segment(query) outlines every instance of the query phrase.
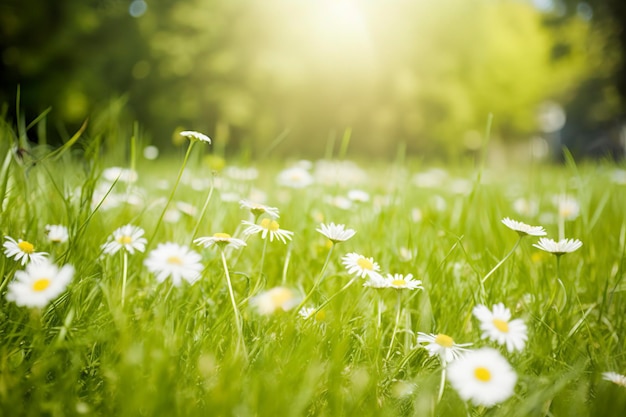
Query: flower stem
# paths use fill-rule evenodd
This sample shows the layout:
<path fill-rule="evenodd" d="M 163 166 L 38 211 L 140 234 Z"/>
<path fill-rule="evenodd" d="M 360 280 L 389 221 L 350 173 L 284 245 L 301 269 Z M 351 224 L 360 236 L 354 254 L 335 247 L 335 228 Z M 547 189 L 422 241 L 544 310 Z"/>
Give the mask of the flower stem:
<path fill-rule="evenodd" d="M 209 203 L 211 199 L 214 188 L 214 178 L 212 175 L 211 180 L 211 184 L 207 197 L 199 215 L 198 220 L 192 233 L 191 238 L 192 243 L 197 234 L 200 224 L 201 224 L 208 207 Z"/>
<path fill-rule="evenodd" d="M 125 292 L 127 279 L 128 269 L 128 254 L 126 250 L 123 250 L 123 265 L 122 284 L 121 303 L 122 307 L 124 307 L 125 297 Z"/>
<path fill-rule="evenodd" d="M 388 352 L 385 358 L 386 361 L 388 361 L 391 354 L 393 350 L 393 346 L 399 323 L 399 321 L 401 313 L 401 290 L 397 290 L 396 314 L 395 322 L 393 330 Z"/>
<path fill-rule="evenodd" d="M 174 185 L 167 201 L 164 208 L 159 217 L 151 237 L 148 241 L 147 246 L 149 247 L 153 242 L 159 228 L 170 204 L 175 194 L 175 192 L 179 184 L 193 147 L 196 141 L 190 141 L 182 164 L 176 181 Z"/>
<path fill-rule="evenodd" d="M 264 243 L 262 251 L 262 255 L 261 259 L 259 275 L 263 275 L 264 266 L 266 251 L 267 251 L 268 239 L 264 239 Z"/>
<path fill-rule="evenodd" d="M 309 291 L 296 310 L 296 312 L 300 310 L 306 303 L 310 298 L 321 283 L 324 277 L 325 272 L 327 268 L 334 248 L 334 243 L 330 249 L 328 253 L 324 264 L 322 268 L 319 276 L 310 291 Z"/>
<path fill-rule="evenodd" d="M 437 399 L 437 405 L 441 401 L 443 394 L 445 386 L 446 376 L 446 367 L 447 366 L 443 365 L 442 370 L 440 386 Z"/>
<path fill-rule="evenodd" d="M 239 341 L 237 351 L 238 353 L 240 346 L 243 351 L 244 357 L 248 357 L 247 356 L 246 348 L 243 336 L 242 328 L 242 324 L 240 316 L 235 299 L 231 281 L 224 251 L 221 251 L 221 256 L 226 277 L 231 301 L 233 307 L 235 319 Z"/>
<path fill-rule="evenodd" d="M 481 285 L 485 283 L 485 282 L 502 264 L 512 255 L 519 245 L 523 237 L 524 236 L 520 236 L 516 243 L 509 253 L 497 264 L 493 267 L 481 281 Z"/>
<path fill-rule="evenodd" d="M 334 294 L 318 307 L 316 309 L 311 316 L 313 316 L 316 314 L 332 301 L 336 296 L 340 294 L 348 288 L 353 284 L 357 277 L 353 277 L 347 284 Z"/>

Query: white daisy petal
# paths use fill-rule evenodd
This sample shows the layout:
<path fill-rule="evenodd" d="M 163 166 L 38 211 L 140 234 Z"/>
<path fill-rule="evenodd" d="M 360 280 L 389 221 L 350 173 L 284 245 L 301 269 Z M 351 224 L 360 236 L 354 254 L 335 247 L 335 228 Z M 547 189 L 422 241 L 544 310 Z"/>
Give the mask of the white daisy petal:
<path fill-rule="evenodd" d="M 497 350 L 490 348 L 483 348 L 478 350 L 467 352 L 460 358 L 451 363 L 448 368 L 448 378 L 452 386 L 463 400 L 470 401 L 476 405 L 490 407 L 502 402 L 513 395 L 518 376 L 506 359 Z"/>
<path fill-rule="evenodd" d="M 25 271 L 16 271 L 14 280 L 9 283 L 6 297 L 8 301 L 12 301 L 21 306 L 42 308 L 62 294 L 73 277 L 74 273 L 74 268 L 70 265 L 65 265 L 60 269 L 45 258 L 44 260 L 38 263 L 29 263 L 26 267 Z"/>
<path fill-rule="evenodd" d="M 200 277 L 200 274 L 204 266 L 200 263 L 201 257 L 198 253 L 185 246 L 170 242 L 159 244 L 156 249 L 152 250 L 145 259 L 144 264 L 148 270 L 154 274 L 158 282 L 163 282 L 170 276 L 175 286 L 179 286 L 184 280 L 191 284 L 195 283 Z"/>
<path fill-rule="evenodd" d="M 520 236 L 530 235 L 535 236 L 544 236 L 547 234 L 542 226 L 531 226 L 521 222 L 511 219 L 507 217 L 507 218 L 502 219 L 502 223 L 508 227 L 512 230 L 516 231 Z"/>

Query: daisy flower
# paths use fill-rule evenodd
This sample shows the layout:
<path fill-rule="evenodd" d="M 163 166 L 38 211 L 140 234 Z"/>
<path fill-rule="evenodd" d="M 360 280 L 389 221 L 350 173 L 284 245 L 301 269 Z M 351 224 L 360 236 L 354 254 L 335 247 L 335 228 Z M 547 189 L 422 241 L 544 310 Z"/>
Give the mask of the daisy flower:
<path fill-rule="evenodd" d="M 566 220 L 573 220 L 577 218 L 580 212 L 580 206 L 577 200 L 570 196 L 565 195 L 561 195 L 554 198 L 554 202 L 557 207 L 559 217 L 560 217 Z"/>
<path fill-rule="evenodd" d="M 366 192 L 362 190 L 358 189 L 353 189 L 348 191 L 347 196 L 350 200 L 355 202 L 364 203 L 369 202 L 370 198 L 370 195 Z"/>
<path fill-rule="evenodd" d="M 350 253 L 342 256 L 342 262 L 343 264 L 350 274 L 356 275 L 362 278 L 365 278 L 373 274 L 379 276 L 380 266 L 371 257 L 367 258 L 357 253 Z"/>
<path fill-rule="evenodd" d="M 512 205 L 513 209 L 519 214 L 523 216 L 527 216 L 531 217 L 536 215 L 538 212 L 538 205 L 537 201 L 533 200 L 527 200 L 523 198 L 517 198 Z"/>
<path fill-rule="evenodd" d="M 418 289 L 423 289 L 422 285 L 422 281 L 414 279 L 412 274 L 403 275 L 401 274 L 388 274 L 385 280 L 388 284 L 387 286 L 391 288 L 402 289 L 407 289 L 411 290 Z"/>
<path fill-rule="evenodd" d="M 375 272 L 368 274 L 368 279 L 364 282 L 363 286 L 378 289 L 387 288 L 391 287 L 389 281 L 379 274 Z"/>
<path fill-rule="evenodd" d="M 115 230 L 109 238 L 107 242 L 101 246 L 102 249 L 105 254 L 112 255 L 123 249 L 132 255 L 135 251 L 144 252 L 147 241 L 143 236 L 145 232 L 142 228 L 128 224 Z"/>
<path fill-rule="evenodd" d="M 505 307 L 503 303 L 497 303 L 490 311 L 485 305 L 478 305 L 473 310 L 473 314 L 479 321 L 483 339 L 488 338 L 496 342 L 501 345 L 506 345 L 508 351 L 512 352 L 516 350 L 522 351 L 527 340 L 527 327 L 522 319 L 517 319 L 511 320 L 511 313 L 509 309 Z"/>
<path fill-rule="evenodd" d="M 264 218 L 259 225 L 248 221 L 242 221 L 242 223 L 248 226 L 243 232 L 246 236 L 254 234 L 261 233 L 261 238 L 265 240 L 269 233 L 270 243 L 275 237 L 286 245 L 286 240 L 292 240 L 293 232 L 281 229 L 279 223 L 269 218 Z"/>
<path fill-rule="evenodd" d="M 459 359 L 451 363 L 448 369 L 448 379 L 461 398 L 466 401 L 471 400 L 475 405 L 489 407 L 504 401 L 513 395 L 517 379 L 517 374 L 505 358 L 496 350 L 492 348 L 482 348 L 465 354 Z"/>
<path fill-rule="evenodd" d="M 317 322 L 321 322 L 325 320 L 326 314 L 323 309 L 318 311 L 318 308 L 312 307 L 302 307 L 297 314 L 305 320 L 312 318 Z"/>
<path fill-rule="evenodd" d="M 321 224 L 319 228 L 316 230 L 330 240 L 331 242 L 335 243 L 344 242 L 352 237 L 357 233 L 352 229 L 345 229 L 345 225 L 341 224 L 335 225 L 332 221 L 329 225 Z"/>
<path fill-rule="evenodd" d="M 199 132 L 193 131 L 181 131 L 180 135 L 190 140 L 191 141 L 199 141 L 211 144 L 211 139 L 207 136 Z"/>
<path fill-rule="evenodd" d="M 165 281 L 168 277 L 172 278 L 174 286 L 180 286 L 182 279 L 186 280 L 189 284 L 193 284 L 200 278 L 200 274 L 203 268 L 200 254 L 190 249 L 186 246 L 170 242 L 159 244 L 155 249 L 150 252 L 144 262 L 144 264 L 150 272 L 156 275 L 156 278 L 159 283 Z"/>
<path fill-rule="evenodd" d="M 428 350 L 430 356 L 439 355 L 442 364 L 445 365 L 462 356 L 464 352 L 469 350 L 464 348 L 473 344 L 469 343 L 463 344 L 457 344 L 450 336 L 443 334 L 429 334 L 418 332 L 418 336 L 417 339 L 418 343 L 428 343 L 422 347 Z"/>
<path fill-rule="evenodd" d="M 33 244 L 27 241 L 20 239 L 16 241 L 12 238 L 8 236 L 5 236 L 6 241 L 3 245 L 5 249 L 4 253 L 7 257 L 12 258 L 16 261 L 21 261 L 21 265 L 24 265 L 29 262 L 35 263 L 39 263 L 45 260 L 48 253 L 44 252 L 35 252 L 35 248 Z"/>
<path fill-rule="evenodd" d="M 247 245 L 243 240 L 231 237 L 231 235 L 224 233 L 216 233 L 210 237 L 201 237 L 194 240 L 195 244 L 202 245 L 206 248 L 213 246 L 217 246 L 223 249 L 226 247 L 233 247 L 235 250 Z"/>
<path fill-rule="evenodd" d="M 129 183 L 133 183 L 137 181 L 138 177 L 137 172 L 131 169 L 119 167 L 112 167 L 105 169 L 102 173 L 102 177 L 107 181 L 112 183 L 116 181 L 120 182 Z"/>
<path fill-rule="evenodd" d="M 563 239 L 557 242 L 551 239 L 547 238 L 540 238 L 539 242 L 532 245 L 537 248 L 554 254 L 558 256 L 575 251 L 583 245 L 581 241 L 577 239 Z"/>
<path fill-rule="evenodd" d="M 60 269 L 48 260 L 44 259 L 38 263 L 29 263 L 26 267 L 25 271 L 16 271 L 14 280 L 8 284 L 8 289 L 6 297 L 8 301 L 13 301 L 19 306 L 43 308 L 51 301 L 55 299 L 64 291 L 74 275 L 74 268 L 70 265 L 65 265 Z"/>
<path fill-rule="evenodd" d="M 623 387 L 626 387 L 626 376 L 624 375 L 619 374 L 615 372 L 604 372 L 602 375 L 604 380 L 606 380 Z"/>
<path fill-rule="evenodd" d="M 278 310 L 288 311 L 297 306 L 300 300 L 292 290 L 286 287 L 275 287 L 252 298 L 250 302 L 251 306 L 255 308 L 259 314 L 266 315 L 272 314 Z"/>
<path fill-rule="evenodd" d="M 507 217 L 507 218 L 502 219 L 502 223 L 512 230 L 516 231 L 520 236 L 532 235 L 533 236 L 545 236 L 546 232 L 542 226 L 531 226 L 519 221 L 513 220 Z"/>
<path fill-rule="evenodd" d="M 298 166 L 294 166 L 294 167 L 286 169 L 282 171 L 278 174 L 277 181 L 279 184 L 290 188 L 304 188 L 312 184 L 314 180 L 312 176 L 307 169 Z"/>
<path fill-rule="evenodd" d="M 68 230 L 66 226 L 60 225 L 46 225 L 45 230 L 48 238 L 50 242 L 57 243 L 63 243 L 67 241 L 69 237 Z"/>
<path fill-rule="evenodd" d="M 267 214 L 269 216 L 273 219 L 279 218 L 279 209 L 277 208 L 264 205 L 263 204 L 255 203 L 245 200 L 240 200 L 239 203 L 241 208 L 248 209 L 255 217 L 259 217 L 263 214 Z"/>

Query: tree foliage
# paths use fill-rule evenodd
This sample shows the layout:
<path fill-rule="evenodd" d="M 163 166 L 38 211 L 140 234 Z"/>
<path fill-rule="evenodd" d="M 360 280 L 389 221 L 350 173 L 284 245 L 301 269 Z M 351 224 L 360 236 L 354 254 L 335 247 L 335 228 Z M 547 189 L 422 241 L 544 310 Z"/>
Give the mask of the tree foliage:
<path fill-rule="evenodd" d="M 159 143 L 168 143 L 177 127 L 191 128 L 219 136 L 222 143 L 260 153 L 272 146 L 277 137 L 285 137 L 275 151 L 321 154 L 331 139 L 350 127 L 354 151 L 382 154 L 393 153 L 401 142 L 411 151 L 454 151 L 461 145 L 476 146 L 476 132 L 482 131 L 489 112 L 495 115 L 497 132 L 504 140 L 514 140 L 536 131 L 536 108 L 545 99 L 566 103 L 576 98 L 584 81 L 602 74 L 609 78 L 618 64 L 620 55 L 607 44 L 607 36 L 576 15 L 552 25 L 546 15 L 524 0 L 365 1 L 250 0 L 174 1 L 150 2 L 146 13 L 135 19 L 128 14 L 128 3 L 114 0 L 86 2 L 75 0 L 42 4 L 29 0 L 8 0 L 1 6 L 2 100 L 10 103 L 17 85 L 21 85 L 24 110 L 33 114 L 52 104 L 53 115 L 67 124 L 76 124 L 115 97 L 126 96 L 129 111 Z M 615 114 L 620 107 L 616 87 L 608 85 L 602 93 L 603 114 Z"/>

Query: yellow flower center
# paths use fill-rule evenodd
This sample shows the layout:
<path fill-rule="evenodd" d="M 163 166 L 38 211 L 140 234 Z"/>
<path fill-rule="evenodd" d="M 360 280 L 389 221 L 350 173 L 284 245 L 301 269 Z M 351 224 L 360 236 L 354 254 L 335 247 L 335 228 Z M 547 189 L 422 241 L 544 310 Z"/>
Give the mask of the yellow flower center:
<path fill-rule="evenodd" d="M 509 327 L 508 322 L 500 319 L 493 319 L 492 322 L 495 327 L 500 331 L 504 333 L 508 333 L 509 331 Z"/>
<path fill-rule="evenodd" d="M 213 236 L 214 238 L 223 240 L 227 240 L 231 238 L 231 235 L 230 235 L 226 233 L 215 233 Z"/>
<path fill-rule="evenodd" d="M 43 291 L 47 288 L 48 288 L 51 282 L 49 279 L 45 278 L 40 278 L 33 283 L 32 286 L 33 291 L 39 292 Z"/>
<path fill-rule="evenodd" d="M 314 321 L 320 322 L 324 321 L 326 317 L 326 314 L 324 310 L 321 310 L 316 313 L 314 319 L 316 320 Z"/>
<path fill-rule="evenodd" d="M 373 270 L 374 268 L 374 266 L 372 262 L 365 258 L 362 257 L 357 260 L 357 265 L 363 269 L 369 270 Z"/>
<path fill-rule="evenodd" d="M 261 222 L 260 226 L 263 228 L 268 230 L 272 232 L 276 232 L 280 228 L 279 223 L 273 220 L 268 218 L 264 218 Z"/>
<path fill-rule="evenodd" d="M 26 241 L 20 241 L 17 246 L 23 252 L 27 254 L 32 254 L 34 251 L 34 245 Z"/>
<path fill-rule="evenodd" d="M 402 279 L 395 279 L 390 283 L 394 286 L 398 287 L 402 287 L 406 286 L 407 283 L 406 280 Z"/>
<path fill-rule="evenodd" d="M 125 245 L 132 243 L 133 240 L 131 236 L 125 235 L 124 235 L 117 238 L 118 243 Z"/>
<path fill-rule="evenodd" d="M 491 379 L 491 373 L 487 368 L 483 367 L 476 367 L 474 371 L 474 375 L 476 379 L 482 382 L 489 382 Z"/>
<path fill-rule="evenodd" d="M 183 262 L 181 258 L 177 256 L 171 256 L 167 258 L 167 263 L 172 264 L 179 265 L 183 265 Z"/>
<path fill-rule="evenodd" d="M 452 348 L 454 344 L 454 342 L 452 338 L 451 337 L 444 334 L 438 334 L 435 338 L 435 343 L 436 343 L 445 348 Z"/>
<path fill-rule="evenodd" d="M 289 301 L 293 299 L 293 293 L 289 289 L 285 288 L 278 288 L 271 292 L 270 298 L 275 308 L 282 308 Z"/>

